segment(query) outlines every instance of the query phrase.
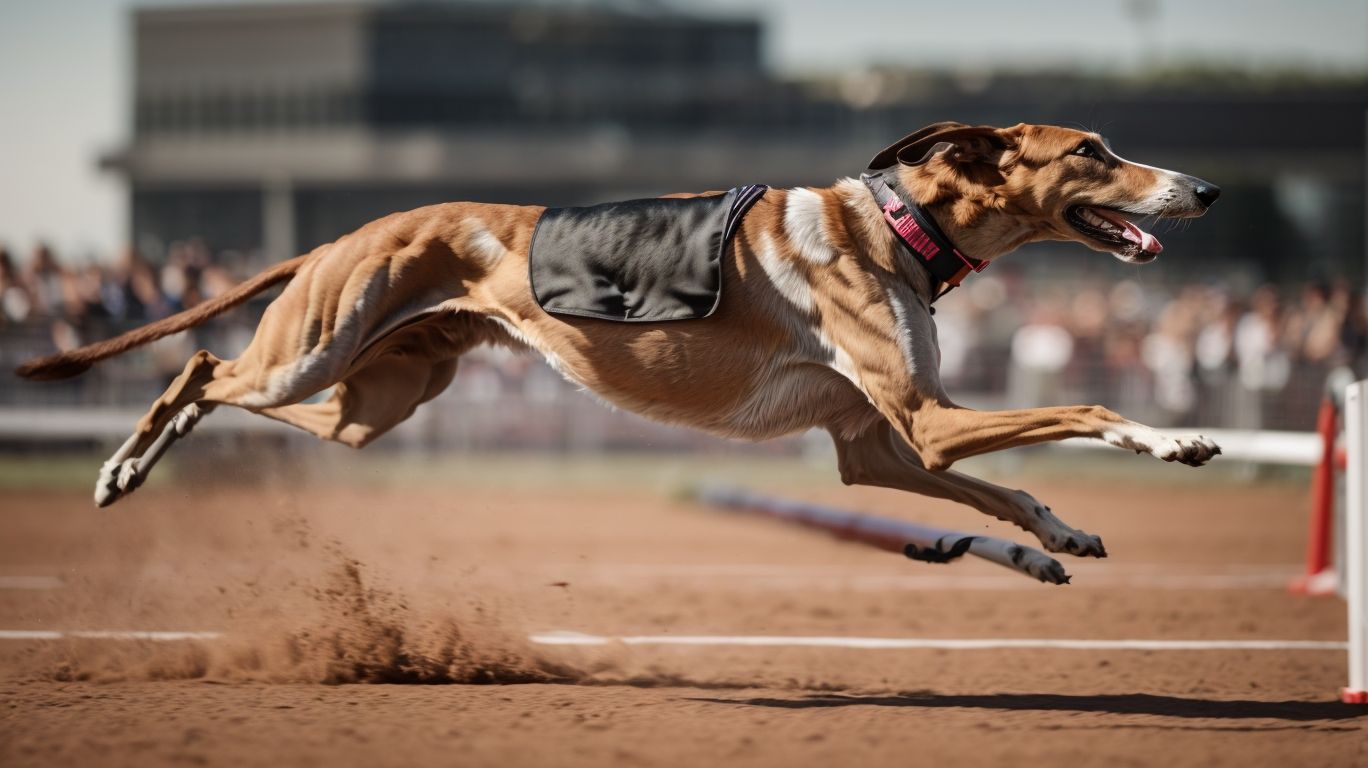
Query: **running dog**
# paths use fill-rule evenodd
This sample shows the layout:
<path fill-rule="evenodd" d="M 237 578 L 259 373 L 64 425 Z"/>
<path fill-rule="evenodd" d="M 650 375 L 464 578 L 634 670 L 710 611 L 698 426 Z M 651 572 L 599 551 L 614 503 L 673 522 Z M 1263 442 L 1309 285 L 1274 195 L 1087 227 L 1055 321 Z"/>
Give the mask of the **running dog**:
<path fill-rule="evenodd" d="M 469 203 L 441 204 L 386 216 L 308 254 L 278 264 L 219 297 L 116 338 L 26 363 L 16 373 L 35 380 L 71 377 L 101 360 L 204 322 L 278 283 L 289 283 L 267 308 L 249 346 L 236 360 L 198 351 L 100 472 L 94 500 L 103 507 L 137 488 L 166 449 L 220 403 L 240 407 L 352 447 L 361 448 L 403 421 L 452 382 L 461 354 L 484 343 L 533 350 L 569 380 L 623 409 L 723 436 L 762 440 L 818 427 L 831 433 L 844 483 L 887 487 L 958 501 L 1031 532 L 1051 552 L 1104 557 L 1102 540 L 1068 526 L 1033 497 L 950 470 L 959 459 L 1017 446 L 1082 437 L 1198 467 L 1221 451 L 1203 436 L 1169 436 L 1096 405 L 977 412 L 954 403 L 941 384 L 932 302 L 967 275 L 1028 242 L 1066 239 L 1134 264 L 1152 261 L 1163 247 L 1134 220 L 1201 216 L 1220 194 L 1214 185 L 1193 177 L 1124 160 L 1098 135 L 1060 127 L 1022 124 L 1007 128 L 938 123 L 911 134 L 877 155 L 866 174 L 826 187 L 763 191 L 720 250 L 720 294 L 705 320 L 631 323 L 547 312 L 529 284 L 529 252 L 543 207 Z M 1040 579 L 1063 582 L 1063 570 L 1041 563 Z M 324 401 L 303 401 L 331 387 Z"/>

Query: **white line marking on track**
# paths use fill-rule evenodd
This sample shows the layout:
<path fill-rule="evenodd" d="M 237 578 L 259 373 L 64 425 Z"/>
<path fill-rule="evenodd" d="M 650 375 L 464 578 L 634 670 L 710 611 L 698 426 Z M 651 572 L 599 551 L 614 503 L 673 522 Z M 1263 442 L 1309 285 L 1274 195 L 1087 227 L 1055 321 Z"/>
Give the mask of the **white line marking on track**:
<path fill-rule="evenodd" d="M 570 646 L 639 645 L 788 647 L 808 647 L 874 649 L 934 649 L 967 650 L 1024 649 L 1110 650 L 1144 650 L 1157 651 L 1192 650 L 1347 650 L 1347 643 L 1338 641 L 1272 640 L 1097 640 L 1075 639 L 1014 639 L 883 638 L 875 637 L 789 636 L 661 635 L 609 637 L 566 631 L 555 631 L 530 635 L 530 641 L 537 644 Z"/>
<path fill-rule="evenodd" d="M 57 589 L 62 587 L 63 583 L 60 578 L 51 576 L 0 576 L 0 589 L 33 590 Z"/>
<path fill-rule="evenodd" d="M 222 637 L 222 633 L 203 631 L 134 631 L 112 630 L 82 630 L 66 631 L 44 630 L 0 630 L 0 640 L 43 640 L 76 639 L 169 641 L 202 640 L 214 640 Z"/>

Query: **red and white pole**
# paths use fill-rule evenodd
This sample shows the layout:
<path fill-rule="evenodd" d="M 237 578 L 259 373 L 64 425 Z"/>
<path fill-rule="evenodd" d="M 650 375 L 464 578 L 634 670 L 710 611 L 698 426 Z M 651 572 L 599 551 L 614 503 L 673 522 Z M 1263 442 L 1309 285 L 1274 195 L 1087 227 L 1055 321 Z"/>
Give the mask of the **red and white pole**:
<path fill-rule="evenodd" d="M 1312 475 L 1311 502 L 1305 574 L 1293 582 L 1291 589 L 1296 592 L 1312 595 L 1334 594 L 1338 587 L 1336 574 L 1331 559 L 1336 490 L 1335 471 L 1342 461 L 1336 450 L 1339 422 L 1339 410 L 1332 395 L 1327 393 L 1321 404 L 1317 419 L 1317 432 L 1320 438 L 1321 455 Z"/>

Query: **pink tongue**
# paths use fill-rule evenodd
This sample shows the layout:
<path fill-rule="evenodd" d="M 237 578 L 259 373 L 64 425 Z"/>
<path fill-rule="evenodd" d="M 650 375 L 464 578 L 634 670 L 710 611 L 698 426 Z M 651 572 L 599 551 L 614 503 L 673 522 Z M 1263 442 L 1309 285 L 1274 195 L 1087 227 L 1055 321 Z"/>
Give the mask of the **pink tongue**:
<path fill-rule="evenodd" d="M 1098 215 L 1119 226 L 1124 227 L 1123 237 L 1129 241 L 1139 244 L 1143 251 L 1156 254 L 1160 253 L 1163 249 L 1162 244 L 1151 234 L 1142 230 L 1118 214 L 1102 209 L 1094 208 L 1093 211 Z"/>

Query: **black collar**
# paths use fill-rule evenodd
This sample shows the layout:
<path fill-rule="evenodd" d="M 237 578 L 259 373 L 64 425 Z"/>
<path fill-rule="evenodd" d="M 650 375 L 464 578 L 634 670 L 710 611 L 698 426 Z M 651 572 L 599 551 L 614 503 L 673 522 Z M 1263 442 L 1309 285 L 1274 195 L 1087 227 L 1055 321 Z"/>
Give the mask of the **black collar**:
<path fill-rule="evenodd" d="M 944 234 L 932 218 L 919 206 L 905 202 L 895 189 L 896 180 L 884 174 L 897 172 L 895 168 L 878 171 L 867 171 L 860 178 L 872 192 L 887 222 L 901 243 L 917 257 L 916 261 L 926 268 L 935 283 L 932 287 L 933 302 L 958 285 L 970 272 L 981 272 L 990 263 L 963 255 Z"/>

